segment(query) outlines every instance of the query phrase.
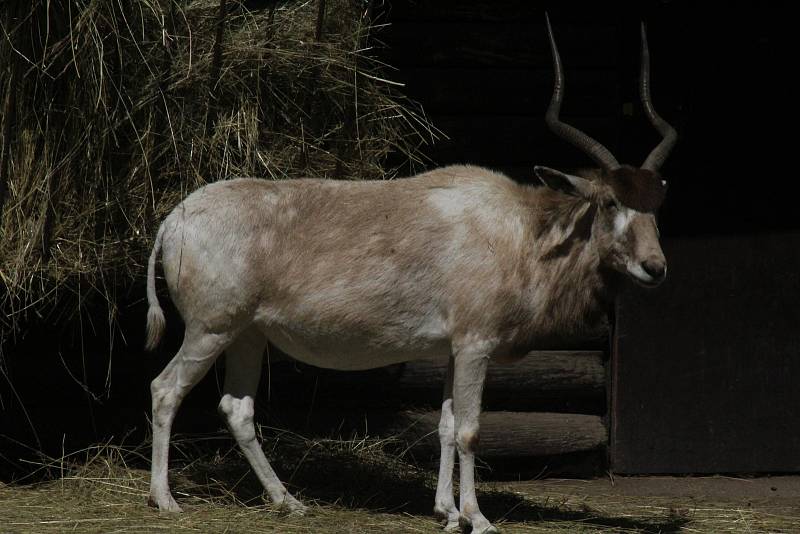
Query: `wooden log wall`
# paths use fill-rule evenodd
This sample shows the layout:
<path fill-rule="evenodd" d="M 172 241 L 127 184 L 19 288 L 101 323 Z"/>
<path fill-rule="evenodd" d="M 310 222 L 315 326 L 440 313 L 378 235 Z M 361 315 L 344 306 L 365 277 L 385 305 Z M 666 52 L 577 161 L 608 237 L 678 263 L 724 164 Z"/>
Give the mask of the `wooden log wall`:
<path fill-rule="evenodd" d="M 329 435 L 334 432 L 345 438 L 350 433 L 391 436 L 406 444 L 416 458 L 438 458 L 438 440 L 437 433 L 446 363 L 439 361 L 416 361 L 371 371 L 341 372 L 321 369 L 282 359 L 276 362 L 273 354 L 268 372 L 267 388 L 271 425 L 306 425 L 305 430 Z M 598 350 L 562 351 L 535 351 L 513 364 L 491 364 L 487 374 L 481 435 L 481 458 L 523 458 L 569 454 L 604 450 L 608 439 L 605 420 L 606 404 L 606 377 L 604 352 Z"/>
<path fill-rule="evenodd" d="M 605 446 L 608 439 L 608 432 L 601 418 L 597 416 L 581 414 L 562 414 L 535 412 L 521 412 L 489 411 L 482 414 L 481 419 L 480 454 L 481 458 L 490 458 L 507 457 L 520 458 L 538 456 L 550 456 L 595 450 Z M 404 415 L 404 420 L 410 422 L 408 434 L 417 438 L 414 445 L 418 451 L 438 456 L 439 448 L 439 441 L 437 432 L 439 420 L 439 411 L 419 414 L 410 413 Z"/>

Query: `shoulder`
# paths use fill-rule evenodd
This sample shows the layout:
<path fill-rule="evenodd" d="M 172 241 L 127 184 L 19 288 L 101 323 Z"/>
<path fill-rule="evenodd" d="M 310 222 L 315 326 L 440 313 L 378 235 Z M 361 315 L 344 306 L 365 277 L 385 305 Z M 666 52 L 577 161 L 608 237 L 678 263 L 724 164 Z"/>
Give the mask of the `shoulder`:
<path fill-rule="evenodd" d="M 451 165 L 431 170 L 413 177 L 412 180 L 419 181 L 431 185 L 439 184 L 443 185 L 511 189 L 515 189 L 519 187 L 514 181 L 504 174 L 484 167 L 469 165 Z"/>

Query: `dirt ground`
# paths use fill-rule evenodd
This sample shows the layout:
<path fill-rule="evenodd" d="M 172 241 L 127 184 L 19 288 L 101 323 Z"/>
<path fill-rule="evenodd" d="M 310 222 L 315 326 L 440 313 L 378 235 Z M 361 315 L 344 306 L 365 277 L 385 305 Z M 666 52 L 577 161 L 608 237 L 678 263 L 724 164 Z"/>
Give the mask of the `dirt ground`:
<path fill-rule="evenodd" d="M 564 479 L 553 479 L 519 482 L 513 483 L 511 487 L 515 490 L 534 495 L 541 491 L 549 492 L 554 491 L 591 496 L 640 497 L 672 498 L 701 502 L 707 501 L 737 503 L 743 506 L 789 507 L 796 506 L 800 514 L 800 476 L 769 476 L 744 478 L 724 476 L 701 477 L 649 476 L 618 476 L 586 480 Z"/>
<path fill-rule="evenodd" d="M 486 515 L 505 533 L 556 532 L 639 532 L 643 533 L 694 532 L 700 533 L 745 532 L 800 533 L 800 476 L 744 479 L 719 477 L 704 478 L 642 477 L 584 480 L 547 480 L 482 484 L 480 499 Z M 126 475 L 69 478 L 38 485 L 0 485 L 0 533 L 74 532 L 273 532 L 290 533 L 313 532 L 440 532 L 440 527 L 430 514 L 344 506 L 340 504 L 316 502 L 306 517 L 288 516 L 260 502 L 244 504 L 233 495 L 209 495 L 207 489 L 176 483 L 175 495 L 184 508 L 183 515 L 162 515 L 146 506 L 147 471 L 131 469 Z"/>
<path fill-rule="evenodd" d="M 603 526 L 612 531 L 649 532 L 800 532 L 800 476 L 773 476 L 746 478 L 718 476 L 710 477 L 679 477 L 659 476 L 619 477 L 586 480 L 566 479 L 551 479 L 515 482 L 500 487 L 536 502 L 556 502 L 559 508 L 597 513 L 597 518 L 587 518 L 579 532 L 605 531 Z M 558 530 L 562 527 L 550 523 L 539 530 L 534 527 L 530 531 Z M 517 531 L 517 525 L 510 525 L 509 531 Z M 534 525 L 526 523 L 521 532 Z M 577 517 L 566 523 L 582 521 Z"/>
<path fill-rule="evenodd" d="M 101 444 L 60 458 L 43 458 L 28 478 L 0 484 L 0 533 L 81 532 L 92 533 L 111 532 L 316 533 L 437 533 L 442 528 L 431 514 L 435 491 L 435 470 L 417 465 L 396 453 L 388 453 L 384 440 L 310 440 L 286 433 L 265 442 L 265 450 L 288 487 L 311 507 L 306 517 L 288 515 L 264 502 L 262 487 L 233 443 L 220 435 L 175 439 L 169 477 L 173 493 L 185 513 L 161 514 L 146 505 L 149 480 L 149 444 L 128 448 Z M 509 482 L 482 482 L 479 486 L 479 500 L 483 513 L 505 533 L 671 533 L 800 533 L 800 476 L 743 478 L 719 477 L 608 477 L 593 479 L 549 479 Z M 489 472 L 478 470 L 487 479 Z"/>

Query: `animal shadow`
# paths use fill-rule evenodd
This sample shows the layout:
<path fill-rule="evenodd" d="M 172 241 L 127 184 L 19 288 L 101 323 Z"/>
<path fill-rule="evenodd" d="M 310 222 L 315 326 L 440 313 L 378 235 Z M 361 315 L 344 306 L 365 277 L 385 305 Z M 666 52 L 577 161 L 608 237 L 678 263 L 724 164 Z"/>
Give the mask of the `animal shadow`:
<path fill-rule="evenodd" d="M 435 475 L 431 470 L 424 469 L 378 450 L 356 447 L 331 440 L 302 446 L 282 446 L 277 450 L 267 451 L 275 470 L 290 490 L 302 500 L 385 513 L 404 513 L 431 517 L 435 493 Z M 677 533 L 689 520 L 684 517 L 672 516 L 649 519 L 639 519 L 609 515 L 589 508 L 577 510 L 559 504 L 543 505 L 510 491 L 491 490 L 477 492 L 483 513 L 492 521 L 529 522 L 573 522 L 646 533 Z M 203 487 L 213 496 L 232 496 L 245 505 L 258 505 L 264 502 L 262 487 L 243 458 L 237 454 L 221 462 L 197 462 L 184 471 L 197 487 Z"/>

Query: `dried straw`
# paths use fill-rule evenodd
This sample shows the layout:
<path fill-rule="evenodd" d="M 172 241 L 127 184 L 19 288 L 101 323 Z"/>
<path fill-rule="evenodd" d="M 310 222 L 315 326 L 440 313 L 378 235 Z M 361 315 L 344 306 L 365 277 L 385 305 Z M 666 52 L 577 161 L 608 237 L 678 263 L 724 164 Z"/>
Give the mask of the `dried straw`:
<path fill-rule="evenodd" d="M 436 135 L 424 118 L 381 73 L 384 69 L 367 48 L 371 8 L 358 1 L 328 0 L 323 12 L 315 1 L 276 3 L 209 0 L 54 0 L 5 2 L 0 39 L 0 307 L 0 341 L 30 321 L 62 321 L 71 317 L 87 298 L 103 297 L 113 320 L 117 290 L 133 287 L 142 280 L 147 252 L 160 219 L 187 193 L 208 182 L 243 175 L 275 179 L 304 176 L 356 179 L 392 178 L 397 174 L 397 165 L 420 164 L 418 148 Z"/>
<path fill-rule="evenodd" d="M 149 476 L 147 469 L 148 443 L 132 447 L 98 445 L 58 458 L 42 458 L 37 467 L 53 476 L 0 485 L 4 529 L 13 532 L 150 532 L 161 530 L 172 532 L 435 532 L 441 531 L 431 513 L 435 490 L 434 474 L 384 452 L 385 441 L 368 438 L 349 440 L 312 440 L 298 435 L 269 429 L 264 449 L 288 487 L 311 506 L 307 516 L 287 515 L 265 501 L 260 484 L 229 437 L 217 434 L 191 437 L 176 436 L 170 478 L 173 494 L 184 509 L 184 514 L 160 514 L 146 505 Z M 618 533 L 700 532 L 729 533 L 752 532 L 796 532 L 798 510 L 789 503 L 715 501 L 694 492 L 686 496 L 620 495 L 581 489 L 582 480 L 566 485 L 541 483 L 480 483 L 479 496 L 482 511 L 505 532 Z"/>

